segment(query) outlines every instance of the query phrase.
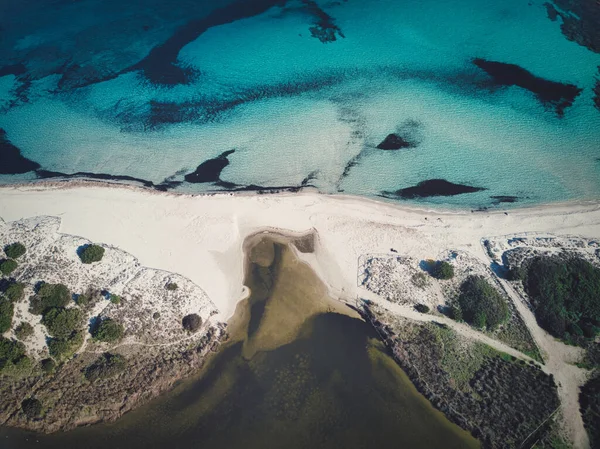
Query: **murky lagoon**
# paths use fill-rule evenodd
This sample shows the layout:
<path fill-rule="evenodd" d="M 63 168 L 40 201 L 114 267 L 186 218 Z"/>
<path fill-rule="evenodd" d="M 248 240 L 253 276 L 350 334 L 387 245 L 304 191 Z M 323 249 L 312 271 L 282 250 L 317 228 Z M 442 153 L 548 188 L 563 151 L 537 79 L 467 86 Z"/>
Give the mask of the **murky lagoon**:
<path fill-rule="evenodd" d="M 241 302 L 230 324 L 230 338 L 196 378 L 181 383 L 177 388 L 115 422 L 47 436 L 11 429 L 0 429 L 0 447 L 8 449 L 43 448 L 214 448 L 312 448 L 478 448 L 478 442 L 439 413 L 418 393 L 404 373 L 387 354 L 375 331 L 347 307 L 328 297 L 325 287 L 310 268 L 297 259 L 289 244 L 282 237 L 263 234 L 247 240 L 246 284 L 252 292 L 249 298 Z"/>

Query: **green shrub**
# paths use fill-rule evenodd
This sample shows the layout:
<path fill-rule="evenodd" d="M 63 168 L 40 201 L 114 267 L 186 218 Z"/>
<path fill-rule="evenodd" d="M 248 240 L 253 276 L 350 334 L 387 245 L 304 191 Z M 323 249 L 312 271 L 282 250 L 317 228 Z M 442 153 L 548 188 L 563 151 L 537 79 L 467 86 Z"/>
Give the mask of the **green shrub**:
<path fill-rule="evenodd" d="M 0 374 L 12 377 L 22 377 L 30 373 L 31 369 L 31 362 L 25 354 L 25 347 L 22 343 L 15 340 L 11 340 L 0 336 Z"/>
<path fill-rule="evenodd" d="M 83 324 L 83 313 L 78 308 L 71 308 L 67 309 L 63 308 L 51 308 L 43 315 L 42 322 L 46 327 L 49 334 L 54 337 L 60 339 L 68 339 L 73 333 L 81 328 Z"/>
<path fill-rule="evenodd" d="M 525 278 L 526 274 L 526 270 L 522 267 L 511 267 L 506 273 L 505 278 L 510 281 L 523 281 Z"/>
<path fill-rule="evenodd" d="M 176 283 L 172 282 L 168 283 L 167 283 L 165 288 L 170 291 L 174 291 L 178 289 L 178 285 Z"/>
<path fill-rule="evenodd" d="M 34 331 L 34 329 L 29 322 L 22 322 L 16 327 L 15 332 L 15 334 L 19 340 L 24 340 L 33 335 Z"/>
<path fill-rule="evenodd" d="M 5 246 L 4 251 L 8 258 L 12 259 L 16 259 L 25 254 L 26 250 L 25 246 L 18 242 Z"/>
<path fill-rule="evenodd" d="M 99 323 L 92 331 L 92 335 L 95 340 L 105 342 L 111 343 L 116 342 L 122 339 L 124 334 L 124 330 L 123 326 L 119 323 L 110 318 L 106 318 Z"/>
<path fill-rule="evenodd" d="M 185 330 L 192 333 L 197 331 L 200 327 L 202 323 L 201 317 L 199 315 L 195 314 L 190 314 L 185 316 L 182 320 L 182 325 Z"/>
<path fill-rule="evenodd" d="M 82 345 L 84 340 L 84 336 L 82 330 L 73 334 L 68 338 L 64 339 L 52 338 L 48 343 L 50 355 L 59 361 L 65 360 L 71 357 Z"/>
<path fill-rule="evenodd" d="M 427 305 L 421 304 L 416 304 L 415 307 L 416 310 L 421 313 L 429 313 L 430 309 Z"/>
<path fill-rule="evenodd" d="M 48 359 L 45 359 L 40 362 L 40 366 L 42 371 L 47 374 L 50 374 L 54 372 L 56 368 L 56 364 L 54 360 L 50 358 L 46 358 Z"/>
<path fill-rule="evenodd" d="M 489 284 L 483 276 L 468 276 L 461 286 L 458 301 L 464 320 L 470 324 L 478 328 L 487 328 L 493 330 L 509 319 L 509 310 L 505 300 L 494 287 Z"/>
<path fill-rule="evenodd" d="M 42 405 L 40 401 L 34 398 L 30 398 L 25 400 L 21 403 L 21 407 L 24 413 L 29 420 L 37 419 L 40 415 L 42 410 Z"/>
<path fill-rule="evenodd" d="M 154 312 L 152 318 L 155 320 L 159 318 L 160 318 L 160 313 L 158 312 Z"/>
<path fill-rule="evenodd" d="M 119 305 L 121 302 L 121 297 L 115 294 L 110 294 L 110 302 L 116 305 Z"/>
<path fill-rule="evenodd" d="M 71 294 L 68 288 L 62 284 L 43 284 L 38 290 L 36 294 L 30 299 L 30 312 L 34 314 L 42 314 L 51 308 L 56 307 L 65 307 L 71 302 Z"/>
<path fill-rule="evenodd" d="M 12 302 L 5 298 L 0 297 L 0 335 L 6 332 L 12 327 L 12 323 L 14 312 L 14 306 Z"/>
<path fill-rule="evenodd" d="M 458 322 L 463 322 L 464 320 L 463 314 L 461 309 L 459 305 L 455 304 L 450 308 L 450 310 L 449 317 Z"/>
<path fill-rule="evenodd" d="M 443 280 L 448 280 L 454 277 L 454 269 L 453 265 L 446 261 L 439 261 L 434 265 L 433 272 L 433 276 L 438 279 Z"/>
<path fill-rule="evenodd" d="M 0 271 L 3 275 L 7 276 L 11 274 L 18 266 L 18 264 L 15 260 L 9 259 L 5 259 L 1 261 L 0 262 Z"/>
<path fill-rule="evenodd" d="M 24 284 L 16 282 L 10 282 L 4 293 L 7 298 L 13 302 L 20 301 L 24 296 Z"/>
<path fill-rule="evenodd" d="M 578 258 L 565 259 L 557 256 L 544 256 L 535 258 L 528 263 L 524 287 L 531 300 L 535 316 L 541 327 L 556 337 L 564 339 L 570 338 L 574 342 L 580 342 L 586 336 L 591 339 L 600 328 L 600 270 L 584 259 Z"/>
<path fill-rule="evenodd" d="M 126 360 L 122 355 L 117 354 L 105 353 L 92 364 L 85 369 L 84 374 L 87 380 L 93 382 L 100 379 L 105 379 L 113 377 L 124 371 L 127 365 Z"/>
<path fill-rule="evenodd" d="M 98 245 L 93 244 L 91 245 L 87 245 L 79 252 L 79 256 L 81 260 L 84 264 L 89 264 L 100 261 L 103 257 L 105 251 L 104 248 Z"/>

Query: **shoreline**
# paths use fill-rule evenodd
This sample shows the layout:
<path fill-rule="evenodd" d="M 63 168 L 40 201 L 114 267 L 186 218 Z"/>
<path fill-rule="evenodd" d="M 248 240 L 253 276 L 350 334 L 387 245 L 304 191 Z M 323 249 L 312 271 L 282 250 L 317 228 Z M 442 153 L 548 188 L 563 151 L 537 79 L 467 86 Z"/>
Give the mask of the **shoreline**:
<path fill-rule="evenodd" d="M 5 190 L 34 191 L 61 190 L 74 189 L 84 187 L 129 190 L 164 196 L 204 198 L 217 197 L 279 197 L 313 195 L 329 198 L 333 198 L 364 202 L 382 206 L 389 206 L 394 209 L 406 210 L 434 214 L 457 214 L 468 213 L 487 214 L 511 212 L 517 212 L 525 210 L 542 210 L 553 207 L 590 206 L 596 205 L 600 206 L 600 199 L 578 199 L 532 204 L 526 204 L 512 203 L 513 207 L 503 207 L 501 202 L 498 207 L 478 209 L 471 207 L 426 204 L 421 204 L 417 201 L 405 200 L 394 200 L 383 197 L 373 197 L 343 193 L 327 193 L 310 186 L 301 187 L 296 191 L 290 191 L 285 189 L 264 191 L 258 190 L 239 190 L 235 191 L 219 190 L 189 193 L 170 190 L 158 190 L 154 188 L 125 182 L 78 178 L 76 179 L 50 180 L 39 180 L 10 184 L 0 184 L 0 197 Z"/>

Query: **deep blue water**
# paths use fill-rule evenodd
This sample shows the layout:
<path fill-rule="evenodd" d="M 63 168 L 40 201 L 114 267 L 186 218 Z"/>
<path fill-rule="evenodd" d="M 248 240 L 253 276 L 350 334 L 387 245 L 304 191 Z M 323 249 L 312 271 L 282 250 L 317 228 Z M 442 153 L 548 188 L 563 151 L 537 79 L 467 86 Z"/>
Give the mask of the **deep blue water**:
<path fill-rule="evenodd" d="M 0 0 L 0 130 L 0 183 L 11 183 L 73 173 L 109 177 L 187 192 L 311 185 L 323 191 L 468 207 L 483 207 L 500 203 L 525 204 L 600 197 L 600 105 L 594 91 L 599 75 L 600 59 L 596 17 L 578 8 L 579 1 L 565 2 L 470 0 L 352 0 L 330 1 L 294 0 L 141 0 Z M 384 141 L 399 149 L 382 149 Z"/>

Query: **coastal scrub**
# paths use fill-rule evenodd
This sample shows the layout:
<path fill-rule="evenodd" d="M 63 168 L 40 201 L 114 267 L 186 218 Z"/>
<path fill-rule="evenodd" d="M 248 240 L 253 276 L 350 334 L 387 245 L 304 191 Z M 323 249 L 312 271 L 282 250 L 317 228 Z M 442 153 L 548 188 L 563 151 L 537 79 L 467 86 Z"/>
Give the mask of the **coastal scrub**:
<path fill-rule="evenodd" d="M 103 247 L 95 244 L 87 245 L 82 248 L 79 252 L 79 256 L 81 261 L 85 264 L 90 264 L 102 260 L 105 251 Z"/>

